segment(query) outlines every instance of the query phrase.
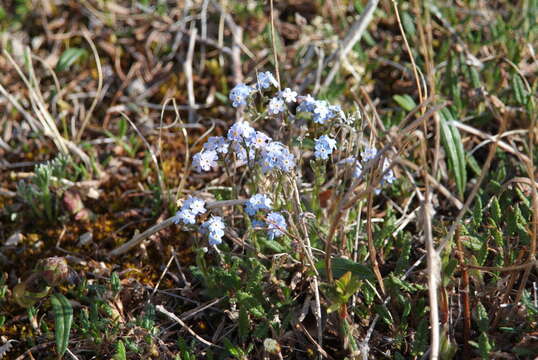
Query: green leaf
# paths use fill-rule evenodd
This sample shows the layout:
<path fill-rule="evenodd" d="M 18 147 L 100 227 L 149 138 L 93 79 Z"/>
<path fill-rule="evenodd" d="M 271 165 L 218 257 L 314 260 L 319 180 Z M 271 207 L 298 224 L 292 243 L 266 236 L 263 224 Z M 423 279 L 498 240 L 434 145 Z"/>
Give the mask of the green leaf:
<path fill-rule="evenodd" d="M 501 222 L 501 211 L 498 199 L 494 196 L 492 200 L 491 207 L 491 215 L 498 228 Z"/>
<path fill-rule="evenodd" d="M 413 21 L 413 17 L 406 11 L 405 10 L 402 14 L 402 23 L 407 34 L 409 38 L 414 38 L 416 34 L 416 29 Z"/>
<path fill-rule="evenodd" d="M 333 259 L 332 264 L 333 275 L 336 279 L 342 277 L 345 273 L 349 271 L 359 279 L 361 280 L 365 279 L 374 280 L 375 278 L 373 273 L 370 268 L 364 265 L 360 264 L 348 259 L 342 258 Z M 326 276 L 326 267 L 324 261 L 319 261 L 316 265 L 319 272 L 324 276 Z"/>
<path fill-rule="evenodd" d="M 55 337 L 58 355 L 60 359 L 67 349 L 73 317 L 73 309 L 70 303 L 64 295 L 56 293 L 52 295 L 50 299 L 55 319 Z"/>
<path fill-rule="evenodd" d="M 64 51 L 60 57 L 56 66 L 56 71 L 62 71 L 66 70 L 78 60 L 84 57 L 88 54 L 85 49 L 77 48 L 69 48 Z"/>
<path fill-rule="evenodd" d="M 249 334 L 250 330 L 250 324 L 247 311 L 243 305 L 240 309 L 239 314 L 239 336 L 243 342 L 246 340 Z"/>
<path fill-rule="evenodd" d="M 375 306 L 375 308 L 376 312 L 386 324 L 391 325 L 395 322 L 392 316 L 387 307 L 381 304 L 379 304 Z"/>
<path fill-rule="evenodd" d="M 523 82 L 518 74 L 514 74 L 512 77 L 512 87 L 514 88 L 514 92 L 515 98 L 518 104 L 522 105 L 526 105 L 527 101 L 528 101 L 527 92 L 524 86 Z"/>
<path fill-rule="evenodd" d="M 125 360 L 127 359 L 126 354 L 126 349 L 124 344 L 120 339 L 116 345 L 116 353 L 113 358 L 113 360 Z"/>
<path fill-rule="evenodd" d="M 411 96 L 405 94 L 403 95 L 395 95 L 393 96 L 393 100 L 401 107 L 405 110 L 409 111 L 413 110 L 416 106 L 416 104 Z"/>
<path fill-rule="evenodd" d="M 448 157 L 449 166 L 454 176 L 460 197 L 463 197 L 466 183 L 467 180 L 465 156 L 461 139 L 458 129 L 454 126 L 447 123 L 453 120 L 452 114 L 448 109 L 444 108 L 440 112 L 441 135 L 443 144 Z"/>

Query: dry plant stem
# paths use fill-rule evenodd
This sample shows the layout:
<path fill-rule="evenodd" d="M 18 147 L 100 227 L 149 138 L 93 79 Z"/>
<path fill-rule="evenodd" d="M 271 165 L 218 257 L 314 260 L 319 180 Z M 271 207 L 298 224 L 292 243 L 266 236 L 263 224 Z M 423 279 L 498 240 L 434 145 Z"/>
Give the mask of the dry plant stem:
<path fill-rule="evenodd" d="M 431 345 L 430 359 L 435 360 L 439 358 L 440 341 L 439 318 L 438 291 L 438 286 L 440 279 L 440 262 L 439 255 L 435 250 L 433 242 L 432 229 L 432 216 L 433 210 L 431 200 L 431 190 L 428 183 L 428 179 L 424 170 L 423 175 L 426 185 L 425 197 L 422 206 L 422 211 L 424 230 L 424 237 L 427 253 L 428 287 L 430 309 Z"/>
<path fill-rule="evenodd" d="M 373 205 L 373 191 L 370 191 L 368 196 L 367 215 L 367 226 L 368 248 L 370 257 L 373 271 L 375 275 L 381 289 L 382 294 L 385 295 L 385 290 L 384 285 L 383 278 L 380 272 L 377 257 L 377 252 L 374 244 L 373 231 L 372 219 Z"/>
<path fill-rule="evenodd" d="M 302 323 L 298 322 L 297 324 L 311 343 L 315 346 L 317 350 L 320 354 L 328 359 L 333 359 L 312 337 L 308 331 L 304 326 Z"/>
<path fill-rule="evenodd" d="M 38 87 L 38 82 L 33 72 L 32 62 L 28 63 L 30 80 L 25 75 L 19 66 L 8 52 L 4 49 L 3 53 L 15 69 L 27 87 L 31 105 L 39 121 L 41 129 L 46 137 L 51 138 L 58 150 L 67 155 L 68 150 L 80 158 L 88 168 L 92 168 L 92 163 L 88 155 L 83 152 L 76 144 L 62 137 L 51 114 L 48 110 L 43 98 Z M 21 111 L 30 124 L 37 123 L 29 113 Z M 14 100 L 13 104 L 17 109 L 22 108 L 13 97 L 8 96 L 8 100 Z M 30 51 L 27 47 L 25 50 L 26 57 L 30 60 Z M 0 91 L 9 95 L 5 89 L 0 86 Z"/>
<path fill-rule="evenodd" d="M 417 88 L 419 95 L 419 100 L 421 104 L 424 99 L 419 77 L 415 61 L 404 31 L 402 23 L 400 18 L 398 9 L 396 1 L 392 0 L 392 2 L 401 34 L 403 38 L 405 46 L 411 61 Z"/>
<path fill-rule="evenodd" d="M 340 68 L 342 61 L 353 47 L 362 37 L 366 29 L 373 17 L 374 12 L 377 7 L 379 0 L 369 0 L 360 17 L 352 24 L 351 28 L 339 47 L 328 59 L 325 63 L 325 67 L 336 58 L 335 62 L 332 66 L 330 71 L 321 88 L 324 89 L 329 86 Z"/>
<path fill-rule="evenodd" d="M 189 115 L 188 120 L 189 124 L 195 122 L 196 118 L 196 113 L 193 107 L 196 105 L 194 91 L 194 87 L 192 67 L 192 63 L 194 55 L 195 41 L 196 43 L 197 28 L 194 27 L 194 22 L 191 25 L 191 32 L 187 54 L 186 59 L 183 65 L 184 70 L 187 81 L 187 86 L 188 100 L 190 108 L 188 113 Z"/>
<path fill-rule="evenodd" d="M 278 56 L 276 45 L 275 31 L 274 18 L 274 9 L 273 0 L 270 0 L 270 6 L 271 28 L 271 36 L 272 44 L 274 59 L 274 64 L 276 76 L 276 78 L 278 85 L 279 91 L 281 88 L 281 82 L 279 69 Z"/>
<path fill-rule="evenodd" d="M 533 261 L 522 264 L 502 267 L 495 267 L 481 266 L 469 264 L 466 265 L 467 269 L 468 268 L 476 269 L 481 271 L 496 272 L 510 272 L 520 270 L 524 270 L 528 268 L 537 267 L 538 267 L 538 260 Z"/>
<path fill-rule="evenodd" d="M 510 153 L 516 156 L 525 163 L 529 163 L 530 159 L 525 155 L 520 152 L 507 143 L 500 140 L 500 136 L 501 134 L 493 136 L 485 133 L 481 131 L 466 124 L 462 123 L 458 121 L 450 121 L 450 123 L 459 129 L 472 134 L 488 140 L 493 143 L 494 142 L 498 142 L 498 147 L 509 153 Z"/>
<path fill-rule="evenodd" d="M 96 64 L 98 75 L 98 85 L 95 97 L 84 119 L 75 139 L 77 143 L 81 140 L 83 133 L 100 98 L 103 85 L 103 74 L 98 52 L 96 47 L 90 36 L 90 35 L 87 29 L 83 28 L 82 33 L 83 36 L 89 44 L 92 50 Z"/>
<path fill-rule="evenodd" d="M 318 276 L 317 269 L 316 269 L 312 253 L 312 249 L 308 231 L 304 218 L 302 215 L 302 211 L 299 191 L 296 180 L 294 179 L 290 181 L 293 185 L 294 196 L 298 213 L 300 217 L 299 219 L 302 230 L 304 234 L 304 238 L 306 242 L 306 255 L 312 269 L 315 272 L 313 276 L 313 287 L 315 299 L 316 313 L 315 315 L 317 324 L 317 334 L 319 346 L 321 347 L 323 343 L 322 323 L 321 314 L 321 308 L 319 291 Z"/>
<path fill-rule="evenodd" d="M 460 228 L 458 225 L 455 235 L 455 239 L 457 247 L 457 251 L 456 253 L 459 264 L 460 270 L 462 274 L 462 289 L 460 289 L 460 293 L 462 294 L 464 323 L 463 333 L 464 345 L 463 350 L 464 354 L 470 354 L 469 342 L 470 338 L 471 324 L 470 301 L 469 296 L 470 292 L 469 283 L 469 275 L 465 263 L 463 246 L 460 237 Z"/>
<path fill-rule="evenodd" d="M 173 253 L 166 265 L 164 270 L 163 271 L 152 292 L 148 298 L 146 304 L 149 304 L 152 298 L 157 291 L 159 287 L 171 264 L 175 257 L 175 254 L 173 248 L 172 251 Z"/>
<path fill-rule="evenodd" d="M 186 182 L 190 173 L 190 151 L 188 134 L 186 128 L 182 126 L 181 130 L 185 143 L 185 158 L 183 166 L 183 176 L 181 179 L 176 192 L 176 196 L 175 201 L 177 202 L 181 193 L 182 193 Z M 173 103 L 177 121 L 183 125 L 183 122 L 179 113 L 175 99 L 173 99 Z"/>
<path fill-rule="evenodd" d="M 178 317 L 174 314 L 168 311 L 161 305 L 157 305 L 156 310 L 160 312 L 176 322 L 182 326 L 188 332 L 199 341 L 204 344 L 208 346 L 209 346 L 224 350 L 224 348 L 220 346 L 210 342 L 206 340 L 200 336 L 195 332 Z"/>

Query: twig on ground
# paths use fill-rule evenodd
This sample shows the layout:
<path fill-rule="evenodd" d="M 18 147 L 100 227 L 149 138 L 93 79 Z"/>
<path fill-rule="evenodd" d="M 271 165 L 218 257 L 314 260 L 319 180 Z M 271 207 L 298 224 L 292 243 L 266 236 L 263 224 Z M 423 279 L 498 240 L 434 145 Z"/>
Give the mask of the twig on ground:
<path fill-rule="evenodd" d="M 200 336 L 195 332 L 178 317 L 174 314 L 168 311 L 161 305 L 157 305 L 155 309 L 178 323 L 194 337 L 199 341 L 204 344 L 208 346 L 214 347 L 220 349 L 224 349 L 224 348 L 220 346 L 206 340 Z"/>

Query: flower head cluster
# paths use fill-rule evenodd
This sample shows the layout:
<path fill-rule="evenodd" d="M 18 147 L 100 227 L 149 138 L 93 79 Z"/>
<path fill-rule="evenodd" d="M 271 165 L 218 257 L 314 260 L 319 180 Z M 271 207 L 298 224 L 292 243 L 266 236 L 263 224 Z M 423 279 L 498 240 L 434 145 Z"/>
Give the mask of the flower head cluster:
<path fill-rule="evenodd" d="M 325 160 L 329 158 L 327 157 L 332 154 L 333 151 L 336 147 L 336 140 L 327 135 L 323 135 L 316 139 L 315 140 L 315 156 L 317 159 L 321 159 Z"/>
<path fill-rule="evenodd" d="M 229 97 L 232 102 L 232 106 L 237 108 L 237 107 L 245 105 L 248 97 L 254 90 L 252 87 L 242 83 L 240 83 L 235 86 L 231 91 L 229 95 Z"/>
<path fill-rule="evenodd" d="M 196 220 L 195 219 L 197 215 L 202 214 L 206 212 L 205 206 L 205 202 L 198 198 L 189 196 L 187 200 L 185 200 L 181 208 L 174 217 L 174 223 L 177 224 L 181 222 L 184 224 L 195 224 Z"/>
<path fill-rule="evenodd" d="M 238 121 L 232 125 L 228 131 L 227 138 L 229 141 L 246 142 L 251 136 L 255 134 L 256 131 L 247 122 L 243 121 Z"/>
<path fill-rule="evenodd" d="M 207 142 L 203 145 L 203 149 L 206 151 L 214 151 L 221 154 L 227 154 L 228 152 L 229 144 L 224 137 L 218 136 L 214 136 L 208 138 Z"/>
<path fill-rule="evenodd" d="M 297 109 L 300 112 L 306 112 L 312 114 L 312 120 L 317 123 L 321 124 L 325 124 L 329 120 L 336 118 L 346 121 L 346 117 L 339 105 L 330 105 L 327 101 L 323 100 L 316 100 L 310 95 L 300 97 L 300 103 Z"/>
<path fill-rule="evenodd" d="M 256 194 L 252 196 L 248 200 L 245 205 L 245 210 L 249 216 L 253 216 L 260 210 L 268 211 L 272 209 L 272 202 L 270 198 L 263 194 Z"/>
<path fill-rule="evenodd" d="M 280 170 L 286 172 L 290 172 L 295 166 L 295 158 L 289 151 L 288 147 L 279 142 L 274 141 L 267 135 L 260 131 L 256 131 L 251 125 L 244 121 L 238 121 L 229 128 L 226 138 L 220 137 L 210 137 L 207 142 L 203 145 L 203 150 L 193 156 L 193 165 L 197 171 L 209 171 L 217 166 L 217 162 L 219 154 L 225 155 L 232 151 L 240 161 L 247 161 L 251 164 L 258 163 L 262 168 L 263 174 L 273 170 Z"/>
<path fill-rule="evenodd" d="M 201 225 L 201 232 L 208 235 L 209 243 L 211 245 L 218 245 L 222 243 L 222 238 L 224 234 L 225 225 L 221 217 L 217 216 L 213 216 Z"/>
<path fill-rule="evenodd" d="M 198 153 L 193 156 L 193 165 L 198 172 L 205 171 L 209 171 L 217 166 L 216 162 L 218 158 L 217 152 L 213 150 L 205 150 Z"/>
<path fill-rule="evenodd" d="M 374 147 L 365 147 L 365 148 L 361 153 L 362 160 L 366 163 L 373 159 L 377 156 L 377 149 Z"/>
<path fill-rule="evenodd" d="M 269 114 L 275 115 L 281 113 L 285 111 L 285 105 L 284 100 L 278 97 L 273 97 L 269 102 L 268 106 L 268 110 Z"/>
<path fill-rule="evenodd" d="M 262 172 L 266 173 L 272 170 L 277 169 L 286 172 L 291 172 L 295 165 L 295 161 L 294 157 L 286 146 L 279 142 L 274 141 L 269 143 L 266 147 L 262 149 L 261 156 L 261 160 Z"/>
<path fill-rule="evenodd" d="M 276 212 L 270 212 L 267 216 L 267 224 L 268 236 L 271 241 L 276 237 L 280 237 L 284 234 L 283 229 L 284 231 L 288 228 L 284 217 L 280 213 Z"/>
<path fill-rule="evenodd" d="M 279 96 L 284 99 L 285 102 L 288 103 L 296 102 L 297 100 L 297 92 L 289 88 L 285 88 L 284 90 L 279 92 Z"/>
<path fill-rule="evenodd" d="M 389 161 L 386 157 L 383 162 L 383 168 L 382 166 L 383 172 L 383 177 L 381 181 L 382 186 L 383 185 L 388 184 L 392 184 L 396 179 L 396 178 L 392 169 L 390 169 L 390 163 Z"/>
<path fill-rule="evenodd" d="M 258 73 L 257 77 L 257 81 L 258 89 L 266 89 L 272 86 L 278 87 L 278 83 L 277 82 L 273 75 L 268 71 L 264 72 L 262 72 Z"/>

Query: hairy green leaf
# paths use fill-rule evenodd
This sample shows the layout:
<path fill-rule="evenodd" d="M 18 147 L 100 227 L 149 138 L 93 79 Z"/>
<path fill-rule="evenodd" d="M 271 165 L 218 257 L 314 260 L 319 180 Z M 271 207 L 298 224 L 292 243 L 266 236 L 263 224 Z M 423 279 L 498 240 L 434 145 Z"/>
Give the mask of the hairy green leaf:
<path fill-rule="evenodd" d="M 55 337 L 58 355 L 61 359 L 67 349 L 73 317 L 73 309 L 71 304 L 64 295 L 58 293 L 52 295 L 50 299 L 54 314 L 55 320 Z"/>

